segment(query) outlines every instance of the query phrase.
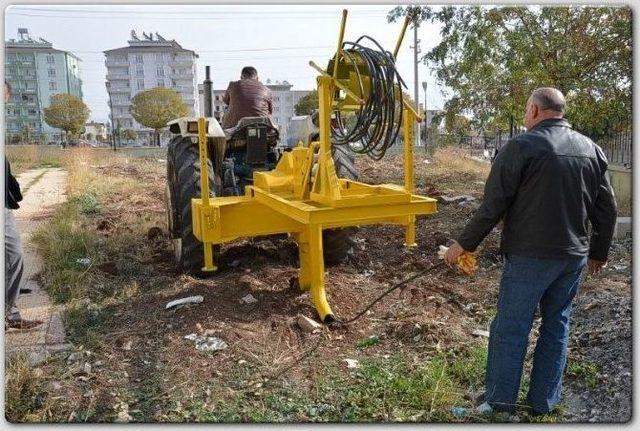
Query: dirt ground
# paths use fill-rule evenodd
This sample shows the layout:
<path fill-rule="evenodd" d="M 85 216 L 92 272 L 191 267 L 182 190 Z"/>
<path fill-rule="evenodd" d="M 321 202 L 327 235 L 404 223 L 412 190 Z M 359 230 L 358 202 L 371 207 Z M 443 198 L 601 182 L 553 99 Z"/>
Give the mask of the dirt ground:
<path fill-rule="evenodd" d="M 292 388 L 299 392 L 317 392 L 316 378 L 327 366 L 347 371 L 347 359 L 367 360 L 397 356 L 418 363 L 435 355 L 453 353 L 487 343 L 485 337 L 472 335 L 475 330 L 487 330 L 495 309 L 502 259 L 499 252 L 499 227 L 492 232 L 480 248 L 478 273 L 468 277 L 442 267 L 394 292 L 350 326 L 305 333 L 295 324 L 296 315 L 316 316 L 306 294 L 291 288 L 290 281 L 297 273 L 297 250 L 294 242 L 286 238 L 244 240 L 222 246 L 221 272 L 206 280 L 178 274 L 173 266 L 171 246 L 164 224 L 164 160 L 136 160 L 117 158 L 90 162 L 99 176 L 144 185 L 144 194 L 135 188 L 105 197 L 99 213 L 86 218 L 82 225 L 105 243 L 113 242 L 108 252 L 99 255 L 86 276 L 92 292 L 69 303 L 78 308 L 100 298 L 100 309 L 88 320 L 82 336 L 69 334 L 77 349 L 51 377 L 47 394 L 50 405 L 77 400 L 65 409 L 71 421 L 168 421 L 199 420 L 193 406 L 207 410 L 246 396 L 253 400 L 268 396 L 271 386 Z M 354 255 L 345 263 L 327 269 L 328 298 L 335 314 L 343 320 L 352 317 L 390 285 L 436 262 L 438 246 L 459 234 L 481 200 L 487 166 L 451 155 L 432 160 L 417 154 L 416 167 L 417 192 L 434 197 L 441 195 L 471 195 L 472 202 L 439 205 L 439 213 L 417 219 L 417 248 L 405 249 L 402 229 L 388 226 L 361 227 L 356 235 Z M 588 366 L 570 368 L 565 381 L 565 407 L 557 421 L 586 422 L 625 422 L 631 416 L 631 240 L 615 243 L 610 266 L 601 275 L 587 279 L 575 303 L 569 362 Z M 400 156 L 389 156 L 382 163 L 359 158 L 358 169 L 364 182 L 401 182 L 402 174 Z M 192 333 L 216 336 L 227 342 L 228 348 L 215 353 L 199 352 L 185 336 Z M 202 294 L 204 302 L 167 312 L 164 305 L 172 299 Z M 232 417 L 240 421 L 256 420 L 247 412 Z M 292 421 L 314 420 L 312 414 L 289 417 Z M 240 299 L 250 293 L 258 301 L 249 305 Z M 76 371 L 87 362 L 92 366 L 89 373 Z M 363 350 L 363 340 L 374 340 Z M 140 219 L 138 225 L 129 225 L 134 218 Z M 114 251 L 113 244 L 124 245 Z"/>

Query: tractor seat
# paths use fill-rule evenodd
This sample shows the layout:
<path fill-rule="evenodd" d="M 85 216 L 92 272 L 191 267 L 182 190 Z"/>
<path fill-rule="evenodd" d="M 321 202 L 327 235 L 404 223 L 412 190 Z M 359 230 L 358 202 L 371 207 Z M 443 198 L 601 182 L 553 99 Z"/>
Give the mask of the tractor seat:
<path fill-rule="evenodd" d="M 271 117 L 265 116 L 260 117 L 243 117 L 233 128 L 224 129 L 225 136 L 227 141 L 233 140 L 235 138 L 245 139 L 244 131 L 247 127 L 252 126 L 258 126 L 262 125 L 265 126 L 271 135 L 274 131 L 277 136 L 279 136 L 279 131 L 277 126 L 272 122 Z"/>

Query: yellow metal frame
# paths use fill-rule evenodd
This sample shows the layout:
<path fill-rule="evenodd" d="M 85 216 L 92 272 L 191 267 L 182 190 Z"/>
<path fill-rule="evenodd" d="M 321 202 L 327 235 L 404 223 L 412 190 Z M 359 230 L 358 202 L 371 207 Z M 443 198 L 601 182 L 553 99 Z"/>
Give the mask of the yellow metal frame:
<path fill-rule="evenodd" d="M 413 148 L 413 124 L 421 120 L 410 103 L 403 99 L 404 167 L 404 185 L 385 184 L 371 185 L 337 177 L 331 149 L 331 113 L 339 104 L 334 100 L 335 88 L 342 89 L 358 102 L 363 103 L 346 85 L 337 79 L 338 63 L 340 59 L 347 14 L 345 9 L 342 20 L 332 76 L 312 63 L 320 73 L 318 79 L 320 140 L 305 147 L 300 146 L 283 154 L 274 170 L 266 172 L 253 172 L 253 185 L 245 187 L 245 196 L 221 197 L 209 197 L 206 193 L 199 199 L 192 199 L 193 235 L 204 243 L 205 256 L 203 271 L 216 271 L 213 259 L 212 246 L 245 237 L 283 233 L 289 233 L 298 244 L 300 261 L 299 285 L 302 290 L 309 291 L 311 300 L 323 322 L 334 320 L 325 292 L 322 229 L 377 224 L 397 224 L 405 227 L 405 244 L 409 247 L 415 246 L 415 215 L 434 214 L 437 209 L 435 199 L 414 195 Z M 205 122 L 201 117 L 198 123 L 201 172 L 206 172 L 207 154 Z M 393 55 L 396 56 L 407 26 L 405 21 Z M 208 190 L 208 177 L 201 175 L 201 190 Z"/>

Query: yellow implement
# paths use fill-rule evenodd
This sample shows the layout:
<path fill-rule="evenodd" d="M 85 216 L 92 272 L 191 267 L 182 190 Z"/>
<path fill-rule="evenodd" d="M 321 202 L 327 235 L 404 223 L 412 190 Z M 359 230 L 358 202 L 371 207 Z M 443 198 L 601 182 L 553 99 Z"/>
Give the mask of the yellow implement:
<path fill-rule="evenodd" d="M 205 250 L 203 271 L 214 271 L 216 267 L 213 261 L 212 246 L 244 237 L 289 233 L 298 244 L 300 261 L 299 285 L 302 290 L 309 290 L 311 300 L 323 322 L 328 323 L 335 320 L 327 299 L 325 290 L 322 233 L 323 229 L 376 224 L 397 224 L 405 227 L 405 244 L 409 247 L 415 246 L 415 216 L 436 213 L 435 199 L 414 194 L 413 151 L 413 125 L 421 119 L 411 105 L 403 97 L 401 93 L 396 95 L 403 108 L 404 160 L 404 185 L 387 184 L 371 185 L 337 177 L 331 150 L 331 115 L 334 110 L 357 110 L 367 95 L 354 86 L 352 79 L 342 77 L 346 69 L 342 51 L 343 38 L 346 22 L 346 11 L 344 11 L 339 36 L 337 52 L 333 60 L 333 70 L 323 70 L 312 64 L 321 73 L 317 79 L 319 102 L 319 141 L 313 142 L 307 147 L 300 146 L 283 154 L 274 170 L 266 172 L 253 172 L 253 185 L 245 187 L 245 196 L 221 197 L 204 196 L 192 200 L 193 235 L 204 244 Z M 198 121 L 201 172 L 206 172 L 207 154 L 205 119 Z M 407 26 L 405 22 L 396 45 L 396 56 Z M 201 190 L 209 190 L 206 175 L 201 175 Z M 340 99 L 340 89 L 346 96 Z"/>

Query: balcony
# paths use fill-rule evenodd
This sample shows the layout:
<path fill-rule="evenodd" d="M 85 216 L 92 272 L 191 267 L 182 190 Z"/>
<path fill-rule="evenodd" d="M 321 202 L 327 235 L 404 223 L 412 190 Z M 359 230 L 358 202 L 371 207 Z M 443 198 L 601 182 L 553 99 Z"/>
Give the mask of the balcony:
<path fill-rule="evenodd" d="M 129 67 L 130 64 L 128 60 L 107 59 L 105 63 L 106 67 L 113 67 L 124 66 Z"/>
<path fill-rule="evenodd" d="M 109 92 L 114 93 L 129 93 L 131 92 L 131 88 L 129 87 L 116 87 L 112 86 L 109 90 Z"/>
<path fill-rule="evenodd" d="M 193 60 L 172 60 L 167 63 L 171 67 L 189 67 L 189 68 L 193 67 Z"/>
<path fill-rule="evenodd" d="M 124 80 L 129 81 L 130 79 L 130 75 L 124 74 L 109 74 L 109 72 L 106 76 L 107 80 L 113 81 L 120 80 Z"/>
<path fill-rule="evenodd" d="M 189 70 L 182 73 L 178 73 L 176 70 L 176 73 L 169 73 L 169 76 L 174 79 L 185 79 L 192 80 L 194 76 L 193 70 L 189 69 Z"/>

